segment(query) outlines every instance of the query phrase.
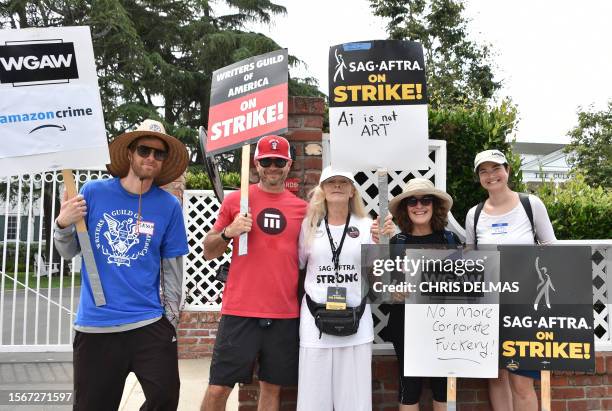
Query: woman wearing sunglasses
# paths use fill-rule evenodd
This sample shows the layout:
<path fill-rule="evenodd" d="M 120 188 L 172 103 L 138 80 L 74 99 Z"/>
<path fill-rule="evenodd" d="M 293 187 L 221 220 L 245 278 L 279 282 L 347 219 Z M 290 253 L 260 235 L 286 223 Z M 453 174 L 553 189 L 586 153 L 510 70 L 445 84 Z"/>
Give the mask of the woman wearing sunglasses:
<path fill-rule="evenodd" d="M 526 196 L 528 203 L 524 205 L 519 194 L 508 186 L 510 168 L 504 154 L 498 150 L 487 150 L 477 154 L 474 163 L 474 170 L 478 177 L 481 185 L 488 193 L 487 201 L 468 210 L 466 218 L 466 244 L 534 244 L 536 237 L 538 242 L 543 244 L 557 241 L 546 208 L 540 199 L 533 195 Z M 489 380 L 489 396 L 494 411 L 534 411 L 538 409 L 537 398 L 532 379 L 539 379 L 539 371 L 510 371 L 500 369 L 498 378 Z M 529 218 L 527 209 L 530 209 L 533 217 L 533 225 Z"/>
<path fill-rule="evenodd" d="M 300 349 L 298 395 L 297 409 L 303 411 L 371 411 L 371 366 L 373 331 L 373 322 L 370 308 L 362 297 L 361 258 L 361 245 L 373 243 L 370 232 L 372 221 L 367 216 L 352 173 L 332 169 L 328 167 L 322 171 L 319 185 L 313 190 L 306 217 L 302 225 L 299 241 L 299 260 L 301 268 L 306 268 L 304 288 L 306 293 L 302 301 L 300 317 Z"/>
<path fill-rule="evenodd" d="M 384 223 L 383 234 L 392 235 L 395 230 L 390 216 L 393 216 L 401 232 L 390 239 L 390 244 L 418 244 L 427 245 L 440 244 L 457 245 L 461 243 L 454 233 L 444 230 L 447 223 L 447 214 L 452 206 L 453 200 L 447 193 L 434 187 L 430 180 L 420 178 L 416 178 L 409 181 L 402 193 L 394 198 L 389 204 L 390 214 Z M 382 337 L 393 343 L 399 366 L 399 411 L 418 411 L 424 377 L 409 377 L 403 376 L 404 351 L 404 321 L 405 315 L 404 304 L 391 304 L 389 308 L 389 320 L 387 326 L 382 333 Z M 433 397 L 433 407 L 434 411 L 446 410 L 446 378 L 438 377 L 431 377 L 430 381 Z"/>

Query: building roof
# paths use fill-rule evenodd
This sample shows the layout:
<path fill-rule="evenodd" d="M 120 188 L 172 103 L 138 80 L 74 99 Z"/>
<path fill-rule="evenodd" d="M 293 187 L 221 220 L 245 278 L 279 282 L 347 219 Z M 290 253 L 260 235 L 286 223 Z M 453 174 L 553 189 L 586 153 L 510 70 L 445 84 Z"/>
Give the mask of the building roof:
<path fill-rule="evenodd" d="M 561 149 L 566 146 L 566 144 L 560 143 L 548 143 L 526 142 L 512 142 L 511 144 L 514 152 L 518 154 L 545 155 L 546 155 Z"/>

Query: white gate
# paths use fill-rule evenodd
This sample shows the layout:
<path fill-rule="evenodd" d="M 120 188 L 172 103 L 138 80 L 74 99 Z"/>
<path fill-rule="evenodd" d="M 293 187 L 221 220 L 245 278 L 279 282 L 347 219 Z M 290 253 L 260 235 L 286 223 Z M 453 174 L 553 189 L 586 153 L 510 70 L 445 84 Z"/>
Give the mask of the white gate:
<path fill-rule="evenodd" d="M 72 350 L 72 325 L 80 291 L 80 256 L 68 261 L 61 259 L 53 245 L 52 221 L 59 211 L 59 206 L 63 189 L 63 178 L 60 172 L 48 172 L 0 179 L 0 308 L 0 352 L 68 351 Z M 108 178 L 108 173 L 100 171 L 78 171 L 74 173 L 78 191 L 82 184 L 91 179 Z"/>

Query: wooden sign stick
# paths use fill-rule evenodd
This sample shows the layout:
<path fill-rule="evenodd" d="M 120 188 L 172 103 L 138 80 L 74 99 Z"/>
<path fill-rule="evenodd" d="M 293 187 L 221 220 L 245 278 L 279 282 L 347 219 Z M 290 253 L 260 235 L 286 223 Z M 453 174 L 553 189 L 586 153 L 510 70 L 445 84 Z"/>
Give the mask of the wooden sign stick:
<path fill-rule="evenodd" d="M 541 370 L 541 411 L 551 411 L 551 381 L 550 370 Z"/>
<path fill-rule="evenodd" d="M 377 170 L 378 176 L 379 205 L 379 213 L 380 223 L 379 227 L 382 229 L 386 217 L 388 213 L 388 174 L 387 169 L 381 168 Z M 379 244 L 384 245 L 389 245 L 389 236 L 381 234 L 379 240 Z"/>
<path fill-rule="evenodd" d="M 96 306 L 101 306 L 106 304 L 105 296 L 103 290 L 95 260 L 90 240 L 84 220 L 81 218 L 76 224 L 77 235 L 80 245 L 83 261 L 87 269 L 87 272 L 93 295 Z M 71 169 L 63 169 L 62 173 L 64 181 L 64 185 L 69 199 L 75 197 L 77 194 L 75 181 Z"/>
<path fill-rule="evenodd" d="M 456 411 L 456 407 L 457 377 L 447 377 L 447 411 Z"/>
<path fill-rule="evenodd" d="M 248 194 L 249 190 L 250 164 L 250 144 L 245 144 L 242 148 L 241 177 L 241 186 L 240 209 L 240 213 L 244 215 L 248 214 L 249 208 Z M 247 233 L 242 233 L 239 238 L 239 246 L 238 255 L 242 256 L 247 254 L 247 243 L 248 237 Z"/>

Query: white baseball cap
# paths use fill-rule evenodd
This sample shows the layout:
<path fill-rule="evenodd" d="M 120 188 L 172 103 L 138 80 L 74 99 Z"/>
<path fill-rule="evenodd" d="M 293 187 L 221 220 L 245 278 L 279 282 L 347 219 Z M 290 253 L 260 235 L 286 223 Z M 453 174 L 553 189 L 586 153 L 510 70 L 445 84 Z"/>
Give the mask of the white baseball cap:
<path fill-rule="evenodd" d="M 495 149 L 490 150 L 486 150 L 481 152 L 476 155 L 474 162 L 474 172 L 477 172 L 478 166 L 485 162 L 493 162 L 497 164 L 504 164 L 508 163 L 506 156 L 500 151 Z"/>
<path fill-rule="evenodd" d="M 321 174 L 319 184 L 320 185 L 325 181 L 333 177 L 337 176 L 341 176 L 346 178 L 350 180 L 355 187 L 357 184 L 352 173 L 350 172 L 338 170 L 333 169 L 330 165 L 329 167 L 324 168 Z"/>

